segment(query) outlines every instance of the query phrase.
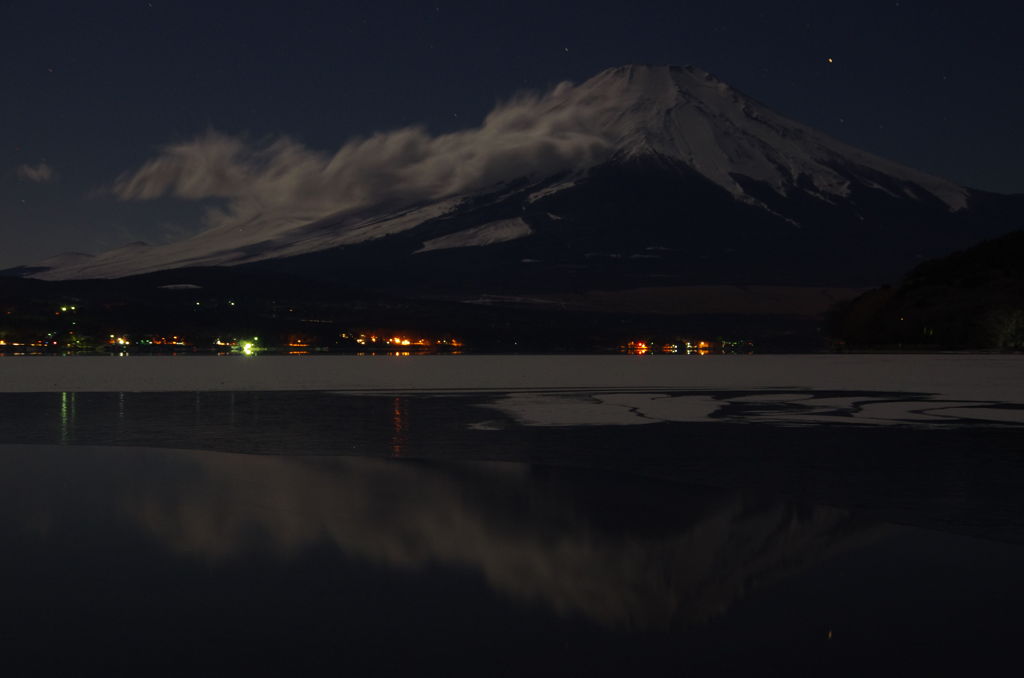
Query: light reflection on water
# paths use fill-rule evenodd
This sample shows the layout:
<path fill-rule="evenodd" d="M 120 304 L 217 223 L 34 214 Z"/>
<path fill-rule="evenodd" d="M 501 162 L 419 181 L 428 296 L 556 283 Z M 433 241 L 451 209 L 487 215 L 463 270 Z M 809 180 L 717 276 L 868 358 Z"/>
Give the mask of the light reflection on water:
<path fill-rule="evenodd" d="M 60 392 L 59 421 L 60 439 L 62 443 L 67 443 L 73 438 L 75 425 L 76 414 L 75 409 L 76 397 L 76 393 Z"/>
<path fill-rule="evenodd" d="M 345 455 L 437 460 L 498 460 L 610 469 L 705 485 L 795 497 L 817 504 L 880 510 L 883 519 L 1024 543 L 1024 449 L 1014 420 L 1023 410 L 1013 403 L 952 402 L 918 394 L 827 392 L 555 392 L 344 395 L 336 392 L 56 393 L 0 395 L 0 442 L 78 445 L 120 445 L 213 450 L 254 454 Z"/>
<path fill-rule="evenodd" d="M 392 400 L 392 425 L 391 448 L 391 456 L 400 458 L 403 454 L 403 447 L 407 433 L 405 405 L 402 396 L 394 396 Z"/>

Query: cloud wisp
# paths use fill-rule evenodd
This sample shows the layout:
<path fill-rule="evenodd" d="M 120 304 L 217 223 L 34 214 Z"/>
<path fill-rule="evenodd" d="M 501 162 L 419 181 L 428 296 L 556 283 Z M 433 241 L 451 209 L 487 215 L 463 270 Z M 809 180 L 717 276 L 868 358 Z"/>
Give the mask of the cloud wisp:
<path fill-rule="evenodd" d="M 257 143 L 214 131 L 189 141 L 168 145 L 136 171 L 118 177 L 112 192 L 122 200 L 146 200 L 166 196 L 187 200 L 220 199 L 220 204 L 206 213 L 206 225 L 212 229 L 243 229 L 251 235 L 267 235 L 336 213 L 377 207 L 398 208 L 420 202 L 454 196 L 523 176 L 543 176 L 600 162 L 612 152 L 613 142 L 601 128 L 602 108 L 582 100 L 579 88 L 564 82 L 545 95 L 523 95 L 497 106 L 478 127 L 435 136 L 421 127 L 410 127 L 350 140 L 334 153 L 320 152 L 286 136 Z"/>
<path fill-rule="evenodd" d="M 52 167 L 44 161 L 40 161 L 37 165 L 23 164 L 16 168 L 16 174 L 19 178 L 36 183 L 48 183 L 54 181 L 57 177 L 56 173 Z"/>

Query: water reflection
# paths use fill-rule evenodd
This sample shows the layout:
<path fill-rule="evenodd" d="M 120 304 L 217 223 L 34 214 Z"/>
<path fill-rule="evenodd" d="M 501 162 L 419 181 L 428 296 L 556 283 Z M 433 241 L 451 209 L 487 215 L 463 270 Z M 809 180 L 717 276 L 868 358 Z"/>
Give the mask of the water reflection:
<path fill-rule="evenodd" d="M 400 458 L 403 454 L 403 447 L 406 441 L 407 427 L 405 405 L 402 396 L 394 396 L 392 400 L 392 425 L 391 448 L 391 456 Z"/>
<path fill-rule="evenodd" d="M 546 469 L 507 463 L 441 464 L 380 459 L 272 457 L 130 448 L 0 446 L 2 506 L 10 528 L 39 532 L 37 527 L 74 523 L 85 508 L 90 520 L 74 539 L 104 543 L 106 531 L 128 529 L 174 553 L 216 565 L 268 554 L 286 559 L 331 542 L 348 555 L 401 571 L 440 566 L 474 572 L 499 594 L 568 615 L 580 615 L 605 625 L 656 628 L 698 622 L 720 615 L 749 593 L 881 534 L 881 529 L 860 523 L 843 510 L 753 499 L 740 493 L 658 483 L 593 472 Z"/>
<path fill-rule="evenodd" d="M 63 444 L 66 444 L 73 439 L 76 415 L 76 393 L 72 392 L 60 392 L 59 417 L 59 423 L 60 439 Z"/>

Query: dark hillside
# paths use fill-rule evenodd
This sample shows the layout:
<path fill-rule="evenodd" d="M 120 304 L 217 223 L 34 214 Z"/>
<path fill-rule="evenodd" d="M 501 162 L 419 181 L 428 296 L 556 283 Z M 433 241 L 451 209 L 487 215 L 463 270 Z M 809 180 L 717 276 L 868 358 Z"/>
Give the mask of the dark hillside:
<path fill-rule="evenodd" d="M 831 314 L 828 325 L 831 336 L 850 347 L 930 347 L 948 349 L 990 349 L 1019 350 L 1024 348 L 1024 230 L 1019 230 L 940 259 L 928 261 L 918 266 L 897 286 L 874 289 L 849 302 L 838 305 Z"/>

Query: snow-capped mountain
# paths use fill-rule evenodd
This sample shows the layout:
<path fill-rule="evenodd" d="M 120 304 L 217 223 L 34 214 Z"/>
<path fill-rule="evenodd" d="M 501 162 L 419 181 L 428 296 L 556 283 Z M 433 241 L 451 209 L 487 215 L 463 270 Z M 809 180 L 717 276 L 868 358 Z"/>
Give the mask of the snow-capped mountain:
<path fill-rule="evenodd" d="M 736 175 L 768 185 L 781 196 L 799 190 L 832 201 L 849 197 L 853 182 L 888 191 L 898 190 L 879 181 L 879 175 L 900 181 L 902 190 L 915 197 L 939 199 L 953 210 L 966 206 L 966 190 L 952 183 L 893 163 L 858 150 L 813 129 L 783 117 L 698 68 L 629 66 L 606 70 L 572 91 L 567 101 L 551 107 L 552 112 L 563 106 L 571 108 L 600 101 L 594 126 L 629 158 L 655 155 L 679 161 L 739 198 L 758 203 L 744 188 Z"/>
<path fill-rule="evenodd" d="M 1022 222 L 1024 203 L 1020 196 L 998 196 L 975 191 L 858 150 L 777 113 L 695 67 L 627 66 L 607 70 L 579 85 L 564 83 L 544 96 L 519 99 L 495 110 L 480 128 L 426 140 L 413 159 L 395 159 L 391 184 L 378 195 L 364 189 L 355 200 L 342 172 L 345 160 L 356 166 L 366 145 L 386 146 L 392 138 L 375 138 L 341 149 L 309 182 L 349 197 L 342 201 L 296 199 L 294 210 L 271 222 L 256 216 L 247 221 L 231 220 L 181 242 L 156 247 L 130 246 L 93 257 L 43 262 L 31 275 L 42 279 L 109 278 L 172 268 L 253 265 L 342 279 L 386 278 L 395 284 L 462 289 L 470 279 L 488 288 L 622 286 L 711 283 L 875 284 L 899 275 L 916 262 L 1011 229 Z M 345 205 L 324 215 L 315 211 Z"/>

